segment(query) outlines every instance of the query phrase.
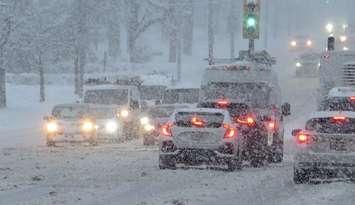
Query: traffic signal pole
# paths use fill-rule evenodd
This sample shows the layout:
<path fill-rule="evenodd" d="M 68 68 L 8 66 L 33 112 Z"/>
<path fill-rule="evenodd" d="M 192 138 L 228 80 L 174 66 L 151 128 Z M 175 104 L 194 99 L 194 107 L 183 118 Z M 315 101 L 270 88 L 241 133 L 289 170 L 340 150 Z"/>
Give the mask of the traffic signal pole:
<path fill-rule="evenodd" d="M 255 40 L 253 39 L 249 39 L 249 48 L 248 53 L 249 51 L 249 56 L 250 58 L 253 54 L 255 50 Z"/>
<path fill-rule="evenodd" d="M 260 33 L 260 0 L 244 0 L 244 10 L 243 31 L 243 38 L 249 40 L 249 45 L 248 52 L 250 58 L 254 53 L 255 49 L 255 39 L 259 39 Z"/>

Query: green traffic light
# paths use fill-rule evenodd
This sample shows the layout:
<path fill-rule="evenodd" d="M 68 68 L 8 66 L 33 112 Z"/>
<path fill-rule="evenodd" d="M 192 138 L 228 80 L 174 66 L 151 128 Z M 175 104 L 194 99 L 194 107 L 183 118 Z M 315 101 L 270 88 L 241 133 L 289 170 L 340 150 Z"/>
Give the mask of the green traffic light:
<path fill-rule="evenodd" d="M 256 19 L 252 17 L 249 17 L 247 20 L 247 26 L 248 28 L 252 27 L 256 27 Z"/>

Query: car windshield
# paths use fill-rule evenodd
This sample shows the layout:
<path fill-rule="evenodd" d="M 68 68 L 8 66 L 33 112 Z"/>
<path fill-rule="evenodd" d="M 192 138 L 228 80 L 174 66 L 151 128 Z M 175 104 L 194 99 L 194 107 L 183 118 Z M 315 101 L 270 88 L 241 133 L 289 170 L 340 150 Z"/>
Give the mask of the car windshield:
<path fill-rule="evenodd" d="M 163 101 L 164 104 L 187 103 L 191 104 L 196 103 L 199 101 L 199 89 L 169 89 L 171 90 L 166 90 L 164 94 Z"/>
<path fill-rule="evenodd" d="M 163 94 L 165 90 L 165 87 L 163 86 L 142 86 L 140 90 L 141 92 L 142 101 L 143 100 L 161 100 L 163 98 Z"/>
<path fill-rule="evenodd" d="M 176 109 L 188 108 L 188 106 L 183 106 L 184 105 L 180 106 L 159 106 L 151 108 L 148 112 L 151 117 L 156 118 L 167 118 L 171 116 Z"/>
<path fill-rule="evenodd" d="M 110 119 L 115 117 L 116 115 L 116 109 L 112 108 L 90 108 L 90 112 L 89 110 L 90 116 L 91 116 L 95 118 L 96 119 Z"/>
<path fill-rule="evenodd" d="M 77 119 L 81 118 L 88 112 L 87 108 L 79 106 L 58 106 L 53 109 L 52 114 L 56 119 Z"/>
<path fill-rule="evenodd" d="M 86 91 L 84 99 L 85 104 L 86 103 L 96 104 L 113 105 L 124 105 L 128 103 L 128 89 L 101 89 L 99 90 L 90 90 Z"/>
<path fill-rule="evenodd" d="M 322 102 L 321 106 L 321 110 L 328 111 L 355 111 L 355 101 L 353 101 L 349 98 L 345 97 L 337 97 L 335 98 L 329 98 Z"/>
<path fill-rule="evenodd" d="M 310 131 L 314 131 L 319 133 L 340 134 L 355 134 L 355 119 L 353 118 L 349 118 L 342 120 L 337 120 L 333 118 L 316 118 L 309 120 L 306 124 L 306 129 Z"/>
<path fill-rule="evenodd" d="M 250 105 L 256 107 L 262 108 L 270 104 L 270 94 L 271 88 L 267 85 L 263 83 L 228 83 L 221 82 L 217 83 L 211 83 L 203 89 L 204 93 L 204 101 L 208 101 L 225 98 L 237 101 L 238 102 Z"/>
<path fill-rule="evenodd" d="M 199 102 L 198 107 L 203 108 L 213 108 L 217 109 L 224 108 L 229 112 L 232 117 L 236 117 L 242 115 L 247 114 L 249 110 L 249 106 L 245 104 L 239 103 L 230 103 L 226 106 L 222 107 L 217 104 L 219 103 L 212 102 L 208 102 L 206 103 L 200 103 Z"/>
<path fill-rule="evenodd" d="M 213 128 L 218 128 L 222 126 L 224 120 L 224 116 L 222 113 L 218 113 L 198 112 L 180 112 L 175 115 L 176 124 L 177 126 L 182 127 L 192 127 L 195 125 L 200 127 Z"/>
<path fill-rule="evenodd" d="M 154 118 L 165 118 L 169 117 L 174 111 L 175 109 L 176 108 L 172 106 L 170 107 L 160 107 L 152 108 L 148 111 L 150 116 Z"/>

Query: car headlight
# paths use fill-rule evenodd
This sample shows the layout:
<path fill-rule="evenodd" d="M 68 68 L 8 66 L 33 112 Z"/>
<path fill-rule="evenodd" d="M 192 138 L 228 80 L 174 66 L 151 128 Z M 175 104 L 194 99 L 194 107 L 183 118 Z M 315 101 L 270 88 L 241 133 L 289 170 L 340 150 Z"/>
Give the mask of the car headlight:
<path fill-rule="evenodd" d="M 118 125 L 116 121 L 108 121 L 105 125 L 105 129 L 107 133 L 111 133 L 111 134 L 116 132 L 118 129 Z"/>
<path fill-rule="evenodd" d="M 126 118 L 129 116 L 129 111 L 127 110 L 121 110 L 120 115 L 121 117 Z"/>
<path fill-rule="evenodd" d="M 297 41 L 294 40 L 290 42 L 290 44 L 292 47 L 296 47 L 297 45 Z"/>
<path fill-rule="evenodd" d="M 302 65 L 300 62 L 297 62 L 296 64 L 296 68 L 297 66 L 298 68 L 303 66 Z"/>
<path fill-rule="evenodd" d="M 94 130 L 95 129 L 95 125 L 90 121 L 84 121 L 82 125 L 82 127 L 81 127 L 84 132 L 90 132 Z"/>
<path fill-rule="evenodd" d="M 145 125 L 144 126 L 144 130 L 148 132 L 150 132 L 154 130 L 155 128 L 153 125 L 147 124 Z"/>
<path fill-rule="evenodd" d="M 53 133 L 58 132 L 58 126 L 57 122 L 53 121 L 52 122 L 48 122 L 46 125 L 46 129 L 48 133 Z"/>
<path fill-rule="evenodd" d="M 140 121 L 141 125 L 145 125 L 149 123 L 150 121 L 151 120 L 147 117 L 143 117 L 139 119 L 141 120 Z"/>

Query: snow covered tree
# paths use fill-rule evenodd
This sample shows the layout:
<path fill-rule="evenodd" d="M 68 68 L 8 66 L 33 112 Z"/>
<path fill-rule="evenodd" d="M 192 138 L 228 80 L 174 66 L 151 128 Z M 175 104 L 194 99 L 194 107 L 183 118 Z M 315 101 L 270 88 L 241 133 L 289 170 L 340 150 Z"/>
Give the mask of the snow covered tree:
<path fill-rule="evenodd" d="M 149 1 L 131 0 L 125 0 L 126 9 L 127 13 L 126 18 L 127 16 L 127 43 L 128 51 L 130 58 L 130 62 L 135 63 L 141 61 L 139 55 L 140 49 L 137 45 L 137 41 L 142 34 L 149 28 L 153 25 L 161 22 L 163 18 L 160 13 L 156 11 L 153 2 Z"/>

